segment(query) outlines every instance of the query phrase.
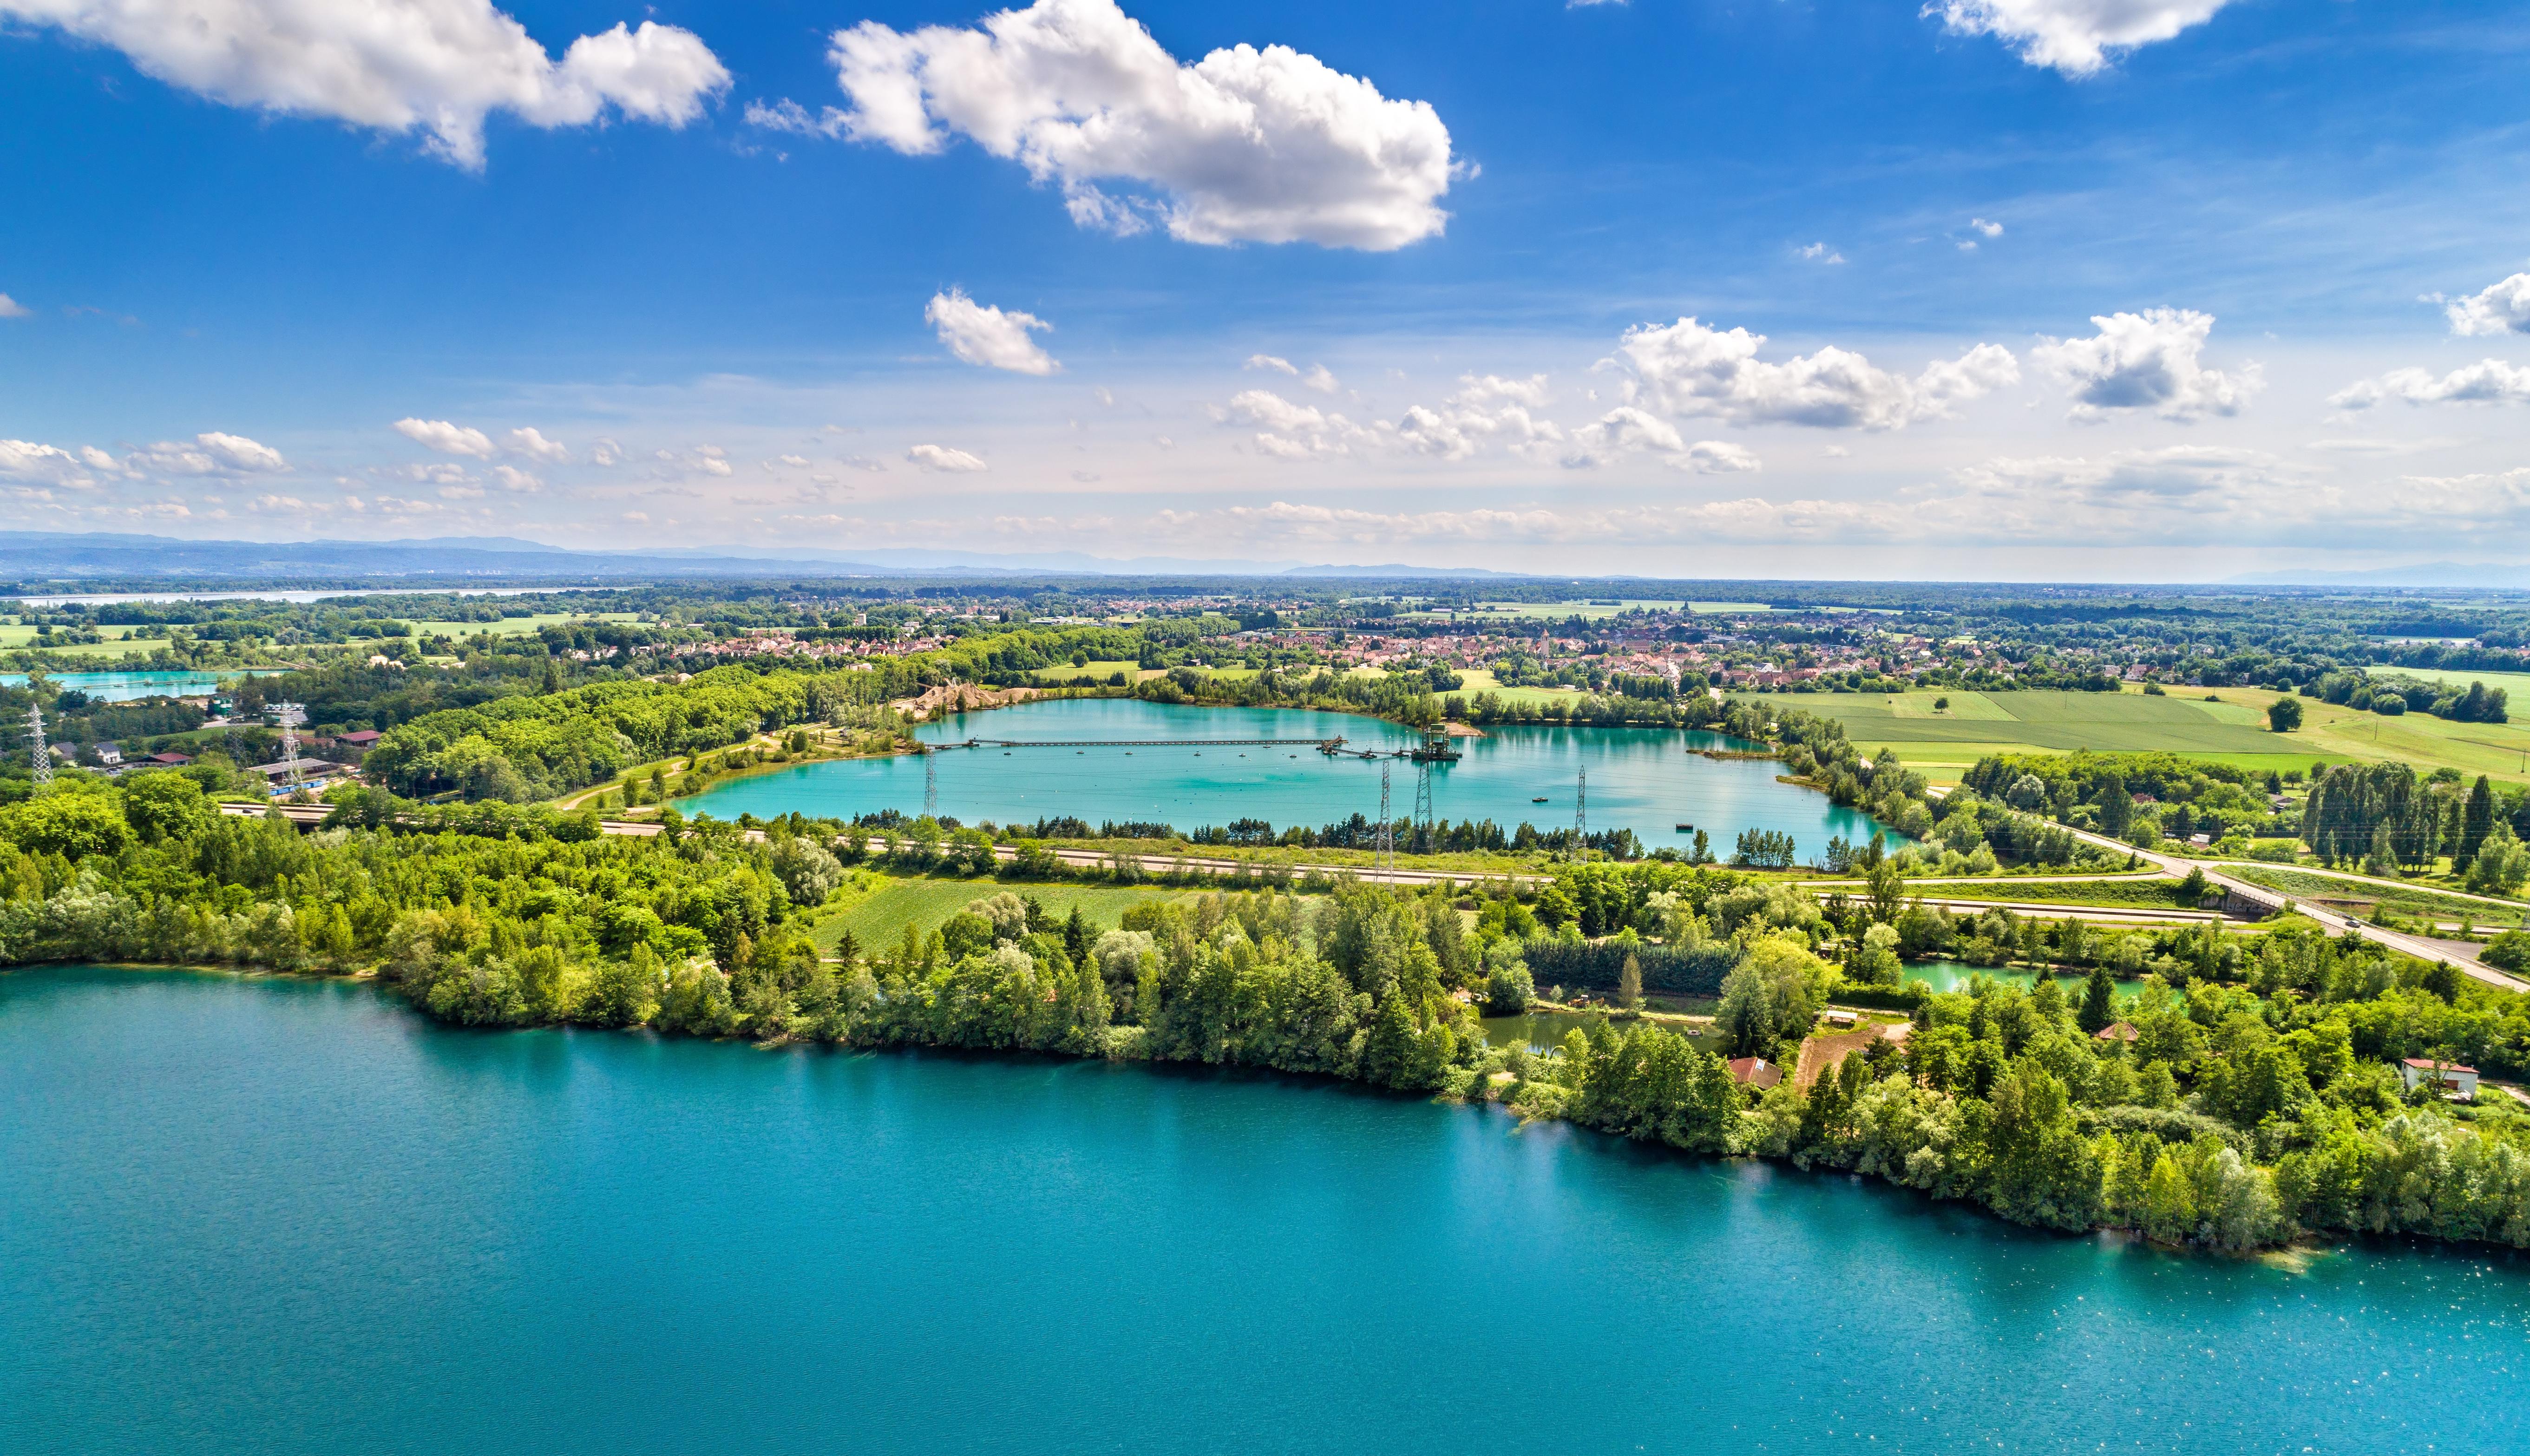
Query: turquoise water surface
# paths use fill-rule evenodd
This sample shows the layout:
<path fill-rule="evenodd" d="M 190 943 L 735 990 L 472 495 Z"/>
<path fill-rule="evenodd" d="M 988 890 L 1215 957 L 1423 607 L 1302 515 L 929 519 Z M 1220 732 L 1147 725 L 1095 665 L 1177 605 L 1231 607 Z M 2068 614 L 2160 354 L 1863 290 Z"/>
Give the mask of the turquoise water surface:
<path fill-rule="evenodd" d="M 1947 959 L 1904 962 L 1901 980 L 1925 981 L 1936 992 L 1965 991 L 1975 977 L 1982 976 L 2001 984 L 2016 985 L 2026 990 L 2037 985 L 2037 972 L 2024 967 L 2004 968 L 1976 966 Z M 2067 994 L 2078 998 L 2087 977 L 2088 972 L 2058 972 L 2053 978 Z M 2144 988 L 2144 977 L 2115 979 L 2119 994 L 2132 994 Z"/>
<path fill-rule="evenodd" d="M 2389 1245 L 2326 1251 L 2298 1266 L 2168 1254 L 2100 1238 L 2040 1235 L 1864 1181 L 1691 1159 L 1565 1128 L 1311 1081 L 1054 1061 L 776 1050 L 608 1033 L 443 1031 L 360 985 L 63 967 L 0 976 L 0 1442 L 14 1456 L 226 1453 L 1374 1452 L 1402 1456 L 1538 1447 L 1560 1452 L 2519 1452 L 2530 1418 L 2523 1382 L 2530 1263 L 2512 1255 Z"/>
<path fill-rule="evenodd" d="M 224 674 L 176 670 L 154 671 L 109 671 L 46 673 L 46 680 L 58 689 L 82 691 L 92 700 L 113 702 L 131 701 L 151 697 L 201 696 L 216 692 L 222 677 L 280 676 L 286 669 L 234 671 Z M 28 679 L 27 673 L 0 674 L 0 686 L 23 687 Z"/>
<path fill-rule="evenodd" d="M 1778 782 L 1776 761 L 1704 759 L 1694 750 L 1730 746 L 1720 735 L 1672 731 L 1511 727 L 1459 743 L 1463 759 L 1432 769 L 1435 818 L 1492 820 L 1509 832 L 1525 820 L 1545 830 L 1573 826 L 1578 769 L 1586 768 L 1590 829 L 1632 828 L 1648 850 L 1691 845 L 1681 821 L 1705 830 L 1717 855 L 1728 859 L 1738 831 L 1751 827 L 1790 833 L 1804 859 L 1815 858 L 1835 835 L 1865 842 L 1877 827 L 1869 816 L 1836 807 L 1817 792 Z M 1314 828 L 1357 814 L 1378 817 L 1382 762 L 1329 757 L 1301 743 L 1288 747 L 949 749 L 931 756 L 940 812 L 967 822 L 1029 823 L 1050 816 L 1167 822 L 1183 832 L 1246 817 Z M 1394 750 L 1419 741 L 1415 730 L 1365 716 L 1295 710 L 1192 707 L 1123 700 L 1070 700 L 950 716 L 917 731 L 926 742 L 951 746 L 972 738 L 1047 741 L 1344 737 L 1355 749 Z M 791 812 L 842 818 L 888 809 L 918 814 L 923 803 L 925 760 L 907 757 L 830 761 L 722 783 L 679 804 L 688 812 L 770 817 Z M 1390 758 L 1392 818 L 1407 817 L 1415 807 L 1417 765 Z"/>

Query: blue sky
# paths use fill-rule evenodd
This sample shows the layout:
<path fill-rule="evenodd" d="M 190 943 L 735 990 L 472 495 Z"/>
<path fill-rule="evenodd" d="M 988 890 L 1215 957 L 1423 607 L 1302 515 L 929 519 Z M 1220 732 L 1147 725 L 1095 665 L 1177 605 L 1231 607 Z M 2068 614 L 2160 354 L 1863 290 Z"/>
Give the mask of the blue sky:
<path fill-rule="evenodd" d="M 415 0 L 0 0 L 0 526 L 259 538 L 510 533 L 576 545 L 909 546 L 1737 575 L 2191 578 L 2272 567 L 2517 559 L 2526 533 L 2530 226 L 2522 191 L 2530 20 L 2518 6 L 2326 0 L 1797 0 L 1205 5 L 1051 0 L 995 21 L 977 5 L 658 6 Z"/>

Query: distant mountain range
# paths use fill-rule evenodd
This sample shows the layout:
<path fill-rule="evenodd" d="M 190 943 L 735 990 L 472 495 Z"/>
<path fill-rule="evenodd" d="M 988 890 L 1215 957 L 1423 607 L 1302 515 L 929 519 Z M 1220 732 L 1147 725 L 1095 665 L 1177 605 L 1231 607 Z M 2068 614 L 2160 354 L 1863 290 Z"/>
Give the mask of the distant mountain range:
<path fill-rule="evenodd" d="M 379 541 L 317 540 L 302 542 L 196 541 L 143 534 L 0 532 L 0 582 L 38 589 L 72 585 L 228 582 L 315 586 L 617 583 L 645 580 L 825 578 L 1028 574 L 1116 577 L 1298 577 L 1381 579 L 1515 579 L 1515 573 L 1389 565 L 1360 567 L 1238 559 L 1207 560 L 1172 557 L 1103 558 L 1076 552 L 1006 553 L 896 548 L 852 552 L 737 546 L 581 551 L 515 537 L 440 537 Z"/>

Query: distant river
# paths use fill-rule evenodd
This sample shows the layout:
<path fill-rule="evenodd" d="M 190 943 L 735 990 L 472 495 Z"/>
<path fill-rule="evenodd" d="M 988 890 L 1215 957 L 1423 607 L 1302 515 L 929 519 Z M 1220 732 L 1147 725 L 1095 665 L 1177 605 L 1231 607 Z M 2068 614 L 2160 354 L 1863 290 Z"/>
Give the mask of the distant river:
<path fill-rule="evenodd" d="M 2035 1233 L 1865 1181 L 1693 1159 L 1557 1126 L 1312 1081 L 1047 1060 L 774 1050 L 598 1032 L 474 1033 L 438 1029 L 364 985 L 54 967 L 0 976 L 0 1448 L 16 1456 L 821 1453 L 1458 1453 L 1534 1447 L 1566 1452 L 2518 1453 L 2530 1422 L 2530 1260 L 2390 1244 L 2326 1251 L 2294 1268 Z"/>
<path fill-rule="evenodd" d="M 1632 828 L 1648 850 L 1692 843 L 1677 826 L 1690 822 L 1710 835 L 1715 854 L 1728 858 L 1738 831 L 1751 827 L 1791 833 L 1803 859 L 1816 857 L 1832 836 L 1867 841 L 1876 823 L 1813 791 L 1777 782 L 1778 762 L 1704 759 L 1694 750 L 1733 746 L 1718 735 L 1674 730 L 1492 728 L 1487 738 L 1458 741 L 1464 758 L 1432 769 L 1435 818 L 1493 820 L 1508 832 L 1526 820 L 1545 830 L 1572 827 L 1579 770 L 1586 766 L 1590 829 Z M 1167 822 L 1183 831 L 1253 816 L 1281 828 L 1378 815 L 1382 762 L 1324 756 L 1304 743 L 1286 747 L 947 749 L 933 756 L 940 812 L 969 822 L 1027 823 L 1049 816 Z M 1353 749 L 1394 750 L 1417 743 L 1416 731 L 1367 716 L 1295 710 L 1193 707 L 1122 700 L 1068 700 L 951 716 L 918 730 L 924 741 L 948 746 L 973 738 L 1050 741 L 1344 737 Z M 764 818 L 792 812 L 841 818 L 891 808 L 917 814 L 923 804 L 924 760 L 905 757 L 829 761 L 724 783 L 680 803 L 683 810 L 731 819 L 748 811 Z M 1389 758 L 1392 818 L 1407 817 L 1415 807 L 1417 764 Z"/>

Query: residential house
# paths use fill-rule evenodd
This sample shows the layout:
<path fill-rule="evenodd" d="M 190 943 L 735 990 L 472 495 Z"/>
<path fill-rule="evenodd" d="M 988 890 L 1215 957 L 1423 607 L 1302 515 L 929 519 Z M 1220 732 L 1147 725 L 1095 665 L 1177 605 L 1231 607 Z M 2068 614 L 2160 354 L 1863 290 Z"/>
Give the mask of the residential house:
<path fill-rule="evenodd" d="M 2425 1084 L 2434 1084 L 2447 1089 L 2445 1094 L 2456 1100 L 2469 1101 L 2474 1099 L 2478 1084 L 2478 1071 L 2473 1067 L 2427 1058 L 2409 1057 L 2401 1060 L 2400 1071 L 2405 1090 L 2412 1092 Z"/>
<path fill-rule="evenodd" d="M 1781 1082 L 1784 1073 L 1780 1067 L 1757 1057 L 1750 1056 L 1732 1059 L 1729 1066 L 1733 1081 L 1739 1085 L 1753 1087 L 1761 1090 L 1772 1088 Z"/>

